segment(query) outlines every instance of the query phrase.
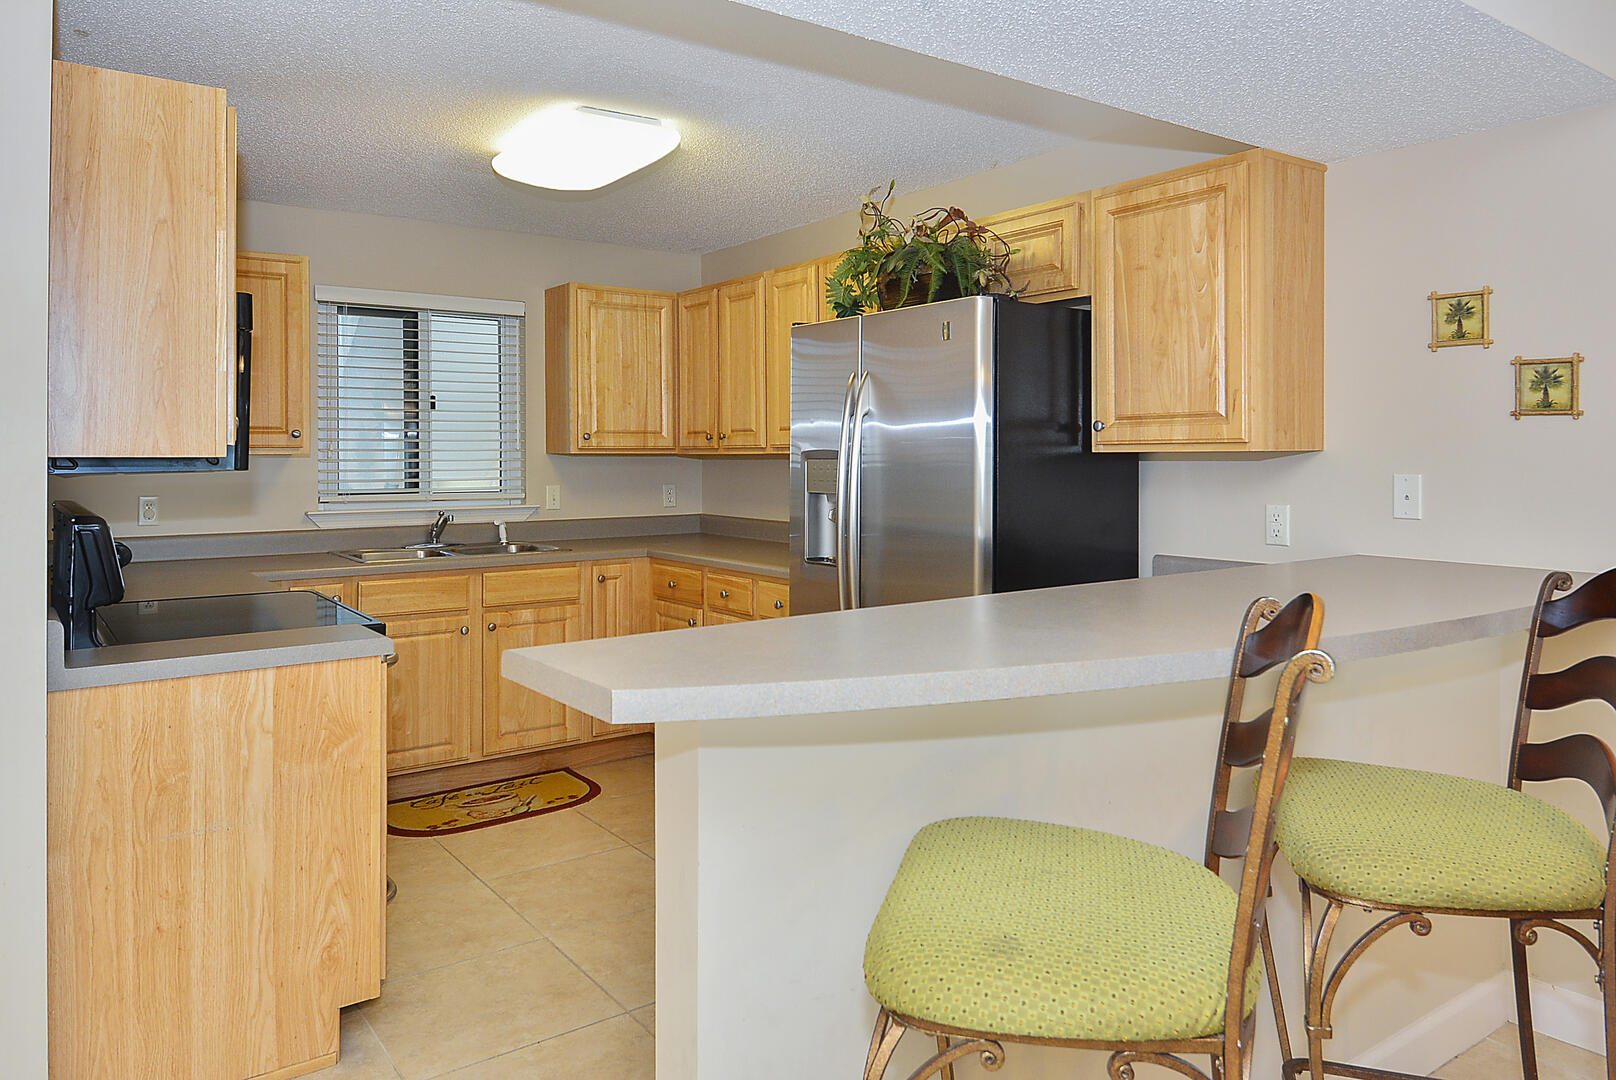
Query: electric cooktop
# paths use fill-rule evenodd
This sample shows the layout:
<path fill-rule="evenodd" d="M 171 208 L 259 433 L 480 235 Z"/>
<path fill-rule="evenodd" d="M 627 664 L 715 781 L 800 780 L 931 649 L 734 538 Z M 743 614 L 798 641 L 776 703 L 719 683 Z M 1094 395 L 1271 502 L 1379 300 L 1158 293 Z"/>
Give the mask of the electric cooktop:
<path fill-rule="evenodd" d="M 96 643 L 107 646 L 343 625 L 363 626 L 385 635 L 385 624 L 339 602 L 312 591 L 287 591 L 153 600 L 126 601 L 97 608 L 94 613 Z"/>

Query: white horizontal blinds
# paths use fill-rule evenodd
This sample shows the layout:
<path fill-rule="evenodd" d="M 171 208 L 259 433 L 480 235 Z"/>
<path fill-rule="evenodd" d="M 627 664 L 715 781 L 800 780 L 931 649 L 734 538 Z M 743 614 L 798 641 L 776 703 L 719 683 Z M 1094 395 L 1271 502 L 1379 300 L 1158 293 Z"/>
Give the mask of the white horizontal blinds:
<path fill-rule="evenodd" d="M 318 485 L 320 502 L 457 502 L 512 504 L 523 502 L 523 316 L 501 303 L 495 312 L 381 303 L 395 297 L 346 291 L 318 294 Z"/>

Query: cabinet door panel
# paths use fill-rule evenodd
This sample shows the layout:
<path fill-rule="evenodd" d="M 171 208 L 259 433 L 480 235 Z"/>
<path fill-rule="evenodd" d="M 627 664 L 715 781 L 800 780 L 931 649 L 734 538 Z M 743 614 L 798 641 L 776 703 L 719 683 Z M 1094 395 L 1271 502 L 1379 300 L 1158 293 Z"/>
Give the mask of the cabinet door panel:
<path fill-rule="evenodd" d="M 674 630 L 703 626 L 703 611 L 701 607 L 658 599 L 653 602 L 653 629 L 657 631 Z"/>
<path fill-rule="evenodd" d="M 1002 238 L 1012 250 L 1007 270 L 1011 283 L 1025 297 L 1036 297 L 1043 294 L 1079 292 L 1085 287 L 1082 236 L 1084 204 L 1081 198 L 1014 211 L 982 219 L 981 223 Z"/>
<path fill-rule="evenodd" d="M 590 568 L 591 606 L 591 638 L 602 638 L 647 632 L 651 627 L 649 559 L 594 563 Z M 625 735 L 650 730 L 651 725 L 612 725 L 590 716 L 591 736 L 597 738 Z"/>
<path fill-rule="evenodd" d="M 1177 180 L 1140 186 L 1096 199 L 1096 265 L 1094 362 L 1095 416 L 1107 426 L 1096 435 L 1096 443 L 1239 442 L 1246 440 L 1245 376 L 1246 350 L 1244 315 L 1246 303 L 1248 206 L 1246 165 L 1242 163 Z"/>
<path fill-rule="evenodd" d="M 680 294 L 678 300 L 678 414 L 679 448 L 693 450 L 714 450 L 718 448 L 718 358 L 719 340 L 717 291 L 711 287 Z"/>
<path fill-rule="evenodd" d="M 790 376 L 791 328 L 796 325 L 821 321 L 820 284 L 820 264 L 811 262 L 772 271 L 766 276 L 765 314 L 766 318 L 766 336 L 765 340 L 768 443 L 770 449 L 789 450 L 791 421 Z"/>
<path fill-rule="evenodd" d="M 556 745 L 581 738 L 583 717 L 573 709 L 504 678 L 500 670 L 502 654 L 508 650 L 584 639 L 585 616 L 582 605 L 565 604 L 531 608 L 485 611 L 483 677 L 483 756 Z"/>
<path fill-rule="evenodd" d="M 774 618 L 789 616 L 789 583 L 775 579 L 757 578 L 755 590 L 755 613 L 758 618 Z"/>
<path fill-rule="evenodd" d="M 578 322 L 575 350 L 577 449 L 588 450 L 674 448 L 674 390 L 676 381 L 674 297 L 670 294 L 588 287 L 577 289 L 575 316 Z"/>
<path fill-rule="evenodd" d="M 253 295 L 253 324 L 250 419 L 252 452 L 306 454 L 312 441 L 309 423 L 309 406 L 311 387 L 308 259 L 303 256 L 238 251 L 236 264 L 237 290 Z"/>
<path fill-rule="evenodd" d="M 388 770 L 465 761 L 471 757 L 471 725 L 477 702 L 477 640 L 472 634 L 467 613 L 453 615 L 387 619 L 388 635 L 394 641 L 398 661 L 388 669 Z"/>
<path fill-rule="evenodd" d="M 47 454 L 64 457 L 202 457 L 222 455 L 232 435 L 234 378 L 234 205 L 229 197 L 236 156 L 223 90 L 57 61 L 53 66 L 51 161 Z"/>
<path fill-rule="evenodd" d="M 765 369 L 764 295 L 762 275 L 718 286 L 718 436 L 721 450 L 764 449 L 768 444 Z"/>

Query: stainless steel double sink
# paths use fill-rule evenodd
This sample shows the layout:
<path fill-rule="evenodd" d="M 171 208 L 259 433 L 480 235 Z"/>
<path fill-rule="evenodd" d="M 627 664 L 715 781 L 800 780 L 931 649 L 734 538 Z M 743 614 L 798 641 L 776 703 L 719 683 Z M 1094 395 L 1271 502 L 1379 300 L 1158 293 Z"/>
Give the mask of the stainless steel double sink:
<path fill-rule="evenodd" d="M 397 548 L 358 549 L 332 552 L 338 556 L 363 564 L 408 563 L 423 559 L 532 554 L 571 550 L 565 547 L 540 543 L 510 542 L 502 543 L 420 545 Z"/>

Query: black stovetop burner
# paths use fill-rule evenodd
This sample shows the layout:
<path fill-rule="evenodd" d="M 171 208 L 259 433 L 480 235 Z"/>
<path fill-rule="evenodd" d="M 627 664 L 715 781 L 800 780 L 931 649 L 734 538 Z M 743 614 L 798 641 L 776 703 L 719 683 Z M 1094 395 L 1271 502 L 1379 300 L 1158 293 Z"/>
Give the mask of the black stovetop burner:
<path fill-rule="evenodd" d="M 94 632 L 97 645 L 109 646 L 284 630 L 348 625 L 363 626 L 385 635 L 385 624 L 339 602 L 312 591 L 285 591 L 123 602 L 102 606 L 94 610 Z"/>

